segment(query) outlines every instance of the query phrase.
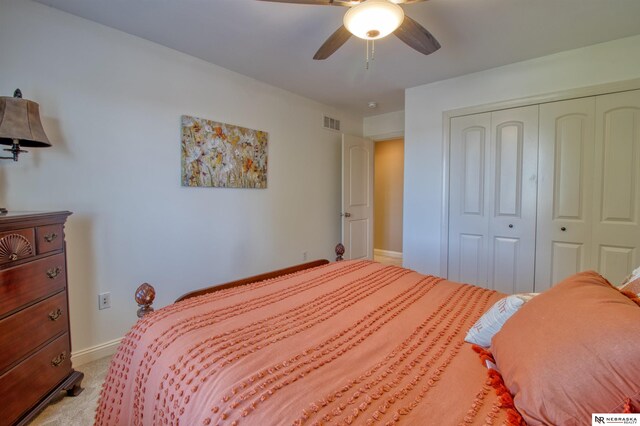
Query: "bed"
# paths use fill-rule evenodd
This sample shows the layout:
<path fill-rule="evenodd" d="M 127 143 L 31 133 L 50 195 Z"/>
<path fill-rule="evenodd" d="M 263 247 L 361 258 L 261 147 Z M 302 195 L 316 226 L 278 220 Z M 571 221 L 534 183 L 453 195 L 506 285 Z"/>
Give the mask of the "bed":
<path fill-rule="evenodd" d="M 321 261 L 220 287 L 194 292 L 155 312 L 151 312 L 152 288 L 144 287 L 138 295 L 142 317 L 124 338 L 110 366 L 96 413 L 97 425 L 297 425 L 352 424 L 461 425 L 524 424 L 510 393 L 505 391 L 500 374 L 489 374 L 487 360 L 495 361 L 489 352 L 464 341 L 465 335 L 483 314 L 506 295 L 471 285 L 455 283 L 407 269 L 363 260 L 335 262 Z"/>

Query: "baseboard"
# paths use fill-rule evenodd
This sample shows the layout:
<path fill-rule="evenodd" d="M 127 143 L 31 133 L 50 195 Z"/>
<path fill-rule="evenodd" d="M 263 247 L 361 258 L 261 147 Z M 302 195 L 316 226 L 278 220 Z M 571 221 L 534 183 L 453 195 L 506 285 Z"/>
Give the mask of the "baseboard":
<path fill-rule="evenodd" d="M 118 345 L 120 344 L 121 338 L 120 338 L 91 347 L 77 351 L 71 354 L 71 360 L 75 368 L 93 361 L 112 355 L 116 352 Z"/>
<path fill-rule="evenodd" d="M 392 251 L 379 249 L 374 249 L 374 255 L 384 256 L 393 258 L 397 258 L 401 259 L 403 257 L 403 253 L 401 252 Z"/>

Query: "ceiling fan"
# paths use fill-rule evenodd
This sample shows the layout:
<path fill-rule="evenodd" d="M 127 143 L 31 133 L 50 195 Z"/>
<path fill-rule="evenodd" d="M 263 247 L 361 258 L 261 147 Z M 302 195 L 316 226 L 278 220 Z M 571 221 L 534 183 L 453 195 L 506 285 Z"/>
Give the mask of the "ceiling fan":
<path fill-rule="evenodd" d="M 405 15 L 399 4 L 406 4 L 417 3 L 426 0 L 259 0 L 263 1 L 298 4 L 337 6 L 342 6 L 350 8 L 346 13 L 343 20 L 343 25 L 328 38 L 312 58 L 316 60 L 323 60 L 329 57 L 349 39 L 352 34 L 366 40 L 374 40 L 382 38 L 392 33 L 412 48 L 423 54 L 428 55 L 436 51 L 441 47 L 439 43 L 431 33 L 414 20 Z"/>

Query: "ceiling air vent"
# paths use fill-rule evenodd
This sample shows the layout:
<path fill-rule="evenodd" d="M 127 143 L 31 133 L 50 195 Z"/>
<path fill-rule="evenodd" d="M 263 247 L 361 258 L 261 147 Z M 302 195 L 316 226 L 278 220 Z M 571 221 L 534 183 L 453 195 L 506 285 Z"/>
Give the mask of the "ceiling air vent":
<path fill-rule="evenodd" d="M 325 115 L 323 121 L 323 127 L 327 129 L 336 131 L 340 131 L 340 120 L 329 117 Z"/>

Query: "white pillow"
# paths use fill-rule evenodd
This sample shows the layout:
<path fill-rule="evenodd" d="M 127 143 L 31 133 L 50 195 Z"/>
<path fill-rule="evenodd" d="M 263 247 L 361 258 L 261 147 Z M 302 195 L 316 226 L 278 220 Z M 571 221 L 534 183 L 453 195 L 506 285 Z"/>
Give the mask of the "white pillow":
<path fill-rule="evenodd" d="M 483 347 L 489 347 L 493 336 L 500 330 L 505 322 L 516 312 L 520 309 L 523 304 L 538 294 L 536 293 L 525 293 L 521 294 L 511 295 L 499 300 L 470 328 L 465 338 L 466 342 L 479 345 Z"/>
<path fill-rule="evenodd" d="M 631 282 L 636 280 L 640 278 L 640 267 L 639 267 L 632 271 L 632 272 L 623 282 L 623 283 L 619 285 L 619 287 L 623 287 Z"/>

